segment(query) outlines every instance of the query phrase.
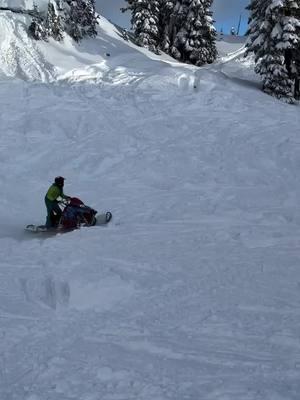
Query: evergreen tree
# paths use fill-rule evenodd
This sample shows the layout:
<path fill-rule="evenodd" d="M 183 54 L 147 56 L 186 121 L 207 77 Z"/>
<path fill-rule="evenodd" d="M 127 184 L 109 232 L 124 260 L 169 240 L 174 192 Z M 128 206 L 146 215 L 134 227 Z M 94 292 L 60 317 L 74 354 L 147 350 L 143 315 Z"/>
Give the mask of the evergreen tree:
<path fill-rule="evenodd" d="M 209 10 L 213 0 L 126 0 L 129 5 L 121 10 L 124 11 L 130 10 L 132 14 L 131 22 L 137 44 L 141 46 L 146 47 L 153 51 L 162 50 L 176 59 L 181 61 L 200 65 L 213 62 L 217 58 L 216 41 L 216 31 L 213 25 L 212 14 Z"/>
<path fill-rule="evenodd" d="M 176 19 L 174 10 L 175 8 L 176 0 L 167 0 L 160 3 L 160 24 L 159 22 L 160 30 L 160 49 L 169 54 L 170 54 L 171 50 L 172 43 L 174 42 L 176 34 L 176 25 L 175 21 Z"/>
<path fill-rule="evenodd" d="M 58 41 L 63 39 L 63 33 L 65 32 L 69 34 L 74 40 L 79 41 L 85 37 L 93 37 L 97 35 L 97 30 L 98 18 L 95 9 L 95 0 L 49 0 L 47 13 L 45 15 L 39 12 L 37 6 L 35 6 L 36 15 L 33 19 L 29 29 L 30 34 L 36 39 L 40 39 L 47 40 L 48 37 L 52 37 Z"/>
<path fill-rule="evenodd" d="M 97 25 L 99 24 L 98 20 L 99 18 L 97 14 L 96 13 L 96 9 L 95 0 L 87 0 L 86 15 L 87 30 L 86 32 L 89 37 L 96 37 L 97 35 Z"/>
<path fill-rule="evenodd" d="M 203 63 L 213 63 L 216 59 L 218 55 L 216 44 L 217 36 L 217 32 L 213 24 L 214 22 L 212 16 L 211 7 L 214 0 L 203 0 L 204 6 L 203 22 L 201 31 L 202 43 L 202 49 L 203 54 L 202 59 Z"/>
<path fill-rule="evenodd" d="M 36 40 L 46 40 L 47 36 L 47 33 L 45 27 L 44 21 L 40 14 L 38 7 L 36 3 L 34 3 L 33 8 L 33 9 L 35 16 L 34 16 L 30 25 L 28 29 L 29 35 L 35 39 Z"/>
<path fill-rule="evenodd" d="M 157 52 L 160 42 L 160 29 L 159 25 L 160 19 L 160 0 L 126 0 L 129 5 L 121 10 L 124 12 L 130 10 L 132 14 L 131 21 L 132 28 L 134 31 L 136 42 L 139 46 L 147 48 L 152 51 Z"/>
<path fill-rule="evenodd" d="M 56 9 L 57 3 L 52 3 L 54 2 L 49 1 L 47 15 L 45 23 L 45 28 L 47 36 L 48 37 L 53 37 L 55 40 L 60 41 L 63 39 L 63 32 L 64 28 L 63 24 L 63 20 L 60 14 L 59 13 L 59 9 Z"/>
<path fill-rule="evenodd" d="M 77 42 L 86 37 L 93 37 L 97 35 L 97 27 L 98 21 L 95 9 L 95 0 L 65 0 L 66 5 L 64 9 L 65 9 L 65 20 L 66 30 L 69 35 Z"/>
<path fill-rule="evenodd" d="M 300 100 L 300 46 L 298 46 L 294 51 L 294 63 L 293 68 L 294 66 L 292 73 L 293 71 L 293 76 L 295 80 L 295 98 L 296 100 Z M 300 37 L 300 29 L 298 29 L 298 34 Z"/>
<path fill-rule="evenodd" d="M 172 31 L 173 35 L 169 54 L 173 56 L 176 59 L 184 62 L 188 60 L 187 53 L 187 48 L 188 42 L 187 44 L 188 37 L 187 26 L 188 8 L 190 0 L 176 0 L 173 10 L 172 15 Z"/>
<path fill-rule="evenodd" d="M 246 53 L 247 54 L 250 52 L 254 52 L 256 60 L 260 58 L 260 53 L 262 53 L 262 44 L 263 35 L 260 38 L 262 25 L 264 21 L 264 17 L 266 8 L 267 8 L 268 0 L 252 0 L 250 4 L 246 8 L 249 12 L 248 30 L 247 30 L 246 34 L 248 37 L 246 45 L 247 48 Z"/>
<path fill-rule="evenodd" d="M 68 2 L 67 0 L 68 8 L 67 6 L 64 10 L 65 19 L 64 17 L 65 23 L 65 28 L 67 33 L 77 42 L 78 42 L 83 39 L 83 34 L 80 23 L 80 3 L 78 7 L 78 5 L 76 1 L 72 1 Z"/>
<path fill-rule="evenodd" d="M 173 45 L 172 52 L 174 56 L 182 61 L 191 63 L 197 65 L 202 65 L 206 63 L 211 63 L 216 59 L 217 53 L 215 41 L 216 41 L 216 31 L 213 26 L 212 13 L 208 10 L 211 4 L 211 0 L 182 0 L 177 2 L 175 7 L 176 15 L 176 23 L 178 31 Z"/>
<path fill-rule="evenodd" d="M 290 20 L 285 25 L 285 30 L 284 37 L 289 35 L 293 43 L 293 47 L 286 51 L 286 59 L 288 62 L 288 70 L 290 78 L 294 80 L 294 96 L 296 100 L 300 100 L 300 0 L 296 1 L 289 1 L 289 9 L 285 9 L 285 15 Z"/>
<path fill-rule="evenodd" d="M 262 76 L 263 84 L 263 90 L 267 93 L 291 103 L 294 101 L 295 91 L 295 78 L 293 75 L 293 68 L 296 64 L 295 55 L 299 49 L 300 43 L 300 20 L 296 12 L 299 8 L 300 4 L 300 0 L 253 0 L 249 6 L 250 13 L 249 28 L 247 33 L 248 37 L 246 54 L 252 51 L 255 55 L 255 71 Z"/>

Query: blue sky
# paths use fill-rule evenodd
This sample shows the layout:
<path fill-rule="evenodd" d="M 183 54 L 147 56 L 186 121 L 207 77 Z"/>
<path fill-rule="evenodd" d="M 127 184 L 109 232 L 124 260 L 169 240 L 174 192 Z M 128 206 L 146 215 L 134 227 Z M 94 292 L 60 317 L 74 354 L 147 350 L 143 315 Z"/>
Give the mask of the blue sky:
<path fill-rule="evenodd" d="M 215 25 L 218 30 L 223 29 L 224 33 L 228 33 L 233 25 L 237 27 L 240 14 L 242 14 L 241 35 L 245 32 L 247 24 L 247 13 L 245 9 L 246 5 L 249 4 L 250 0 L 215 0 L 213 6 Z M 120 8 L 125 4 L 124 0 L 96 0 L 98 10 L 101 14 L 124 27 L 130 27 L 130 23 L 129 21 L 130 17 L 129 13 L 123 14 L 120 12 Z"/>

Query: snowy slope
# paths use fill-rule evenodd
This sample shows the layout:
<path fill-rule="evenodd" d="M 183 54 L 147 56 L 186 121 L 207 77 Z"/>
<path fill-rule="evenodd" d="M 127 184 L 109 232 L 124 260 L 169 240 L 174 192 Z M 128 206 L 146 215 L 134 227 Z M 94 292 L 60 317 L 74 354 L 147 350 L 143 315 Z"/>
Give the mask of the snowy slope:
<path fill-rule="evenodd" d="M 63 46 L 52 43 L 26 48 L 34 61 L 19 69 L 27 80 L 11 79 L 15 74 L 4 69 L 0 86 L 0 185 L 0 396 L 0 400 L 110 400 L 114 399 L 159 400 L 298 400 L 300 359 L 299 320 L 300 281 L 299 261 L 300 187 L 298 172 L 300 156 L 299 129 L 299 107 L 286 105 L 260 92 L 249 61 L 228 58 L 203 68 L 182 65 L 166 58 L 151 55 L 123 42 L 108 22 L 103 23 L 99 40 L 103 52 L 95 54 L 93 41 L 77 47 L 67 43 Z M 110 209 L 115 217 L 108 227 L 96 227 L 54 236 L 24 234 L 23 225 L 44 222 L 45 210 L 42 198 L 55 175 L 67 176 L 65 193 L 76 195 L 100 211 Z M 20 36 L 13 38 L 21 48 Z M 49 84 L 52 78 L 64 81 Z"/>
<path fill-rule="evenodd" d="M 32 81 L 52 82 L 56 80 L 62 80 L 70 82 L 79 82 L 83 81 L 111 83 L 130 80 L 132 75 L 136 76 L 136 67 L 140 73 L 148 73 L 149 67 L 144 63 L 145 57 L 175 66 L 180 64 L 166 55 L 158 56 L 123 40 L 122 35 L 118 28 L 109 23 L 105 18 L 101 17 L 97 38 L 82 41 L 79 45 L 66 36 L 63 42 L 59 43 L 51 39 L 47 42 L 31 40 L 28 36 L 27 31 L 30 21 L 30 17 L 7 11 L 0 11 L 0 76 L 14 77 Z M 244 49 L 242 41 L 232 42 L 232 37 L 225 38 L 218 43 L 220 55 L 223 61 L 227 57 L 235 58 L 243 54 Z M 32 8 L 28 6 L 23 5 L 24 9 Z M 156 65 L 159 71 L 162 66 Z M 153 70 L 153 62 L 150 69 Z"/>
<path fill-rule="evenodd" d="M 26 10 L 31 9 L 33 9 L 34 4 L 37 4 L 40 8 L 45 2 L 46 4 L 47 0 L 6 0 L 0 0 L 0 7 L 8 7 L 22 9 Z"/>
<path fill-rule="evenodd" d="M 0 12 L 0 76 L 5 77 L 15 77 L 23 79 L 47 81 L 53 81 L 54 77 L 54 71 L 53 66 L 48 63 L 44 55 L 39 49 L 35 42 L 30 39 L 27 33 L 28 17 L 21 15 L 15 16 L 17 15 L 9 11 L 4 12 Z"/>
<path fill-rule="evenodd" d="M 110 80 L 110 75 L 123 77 L 123 70 L 115 53 L 117 47 L 117 57 L 121 54 L 129 58 L 133 58 L 137 56 L 123 40 L 120 31 L 102 17 L 99 29 L 99 35 L 96 39 L 84 40 L 79 45 L 66 36 L 64 42 L 58 43 L 51 39 L 47 42 L 36 41 L 28 37 L 27 30 L 30 23 L 30 16 L 14 13 L 10 11 L 0 11 L 0 72 L 3 76 L 14 77 L 32 81 L 51 82 L 55 80 L 63 80 L 75 82 L 90 80 L 89 81 Z M 111 60 L 107 54 L 114 56 Z"/>

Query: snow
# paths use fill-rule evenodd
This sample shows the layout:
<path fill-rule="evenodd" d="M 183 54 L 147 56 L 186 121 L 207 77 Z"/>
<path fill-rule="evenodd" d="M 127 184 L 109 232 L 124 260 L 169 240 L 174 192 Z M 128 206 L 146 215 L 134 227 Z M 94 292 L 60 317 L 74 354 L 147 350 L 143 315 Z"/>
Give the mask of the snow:
<path fill-rule="evenodd" d="M 38 7 L 40 11 L 41 10 L 46 9 L 48 2 L 48 0 L 0 0 L 0 7 L 7 7 L 20 9 L 27 10 L 33 10 L 35 3 Z"/>
<path fill-rule="evenodd" d="M 24 17 L 16 16 L 8 23 L 8 13 L 0 13 L 1 48 L 23 47 L 23 56 L 14 52 L 10 61 L 1 61 L 0 196 L 0 398 L 4 400 L 96 400 L 100 399 L 175 400 L 294 400 L 298 399 L 300 366 L 299 313 L 300 285 L 299 259 L 300 189 L 298 169 L 300 165 L 299 107 L 284 104 L 260 92 L 251 59 L 244 60 L 241 42 L 226 57 L 225 42 L 219 42 L 223 54 L 216 64 L 200 68 L 180 64 L 166 56 L 158 56 L 122 41 L 115 28 L 102 18 L 99 38 L 77 45 L 67 40 L 64 44 L 27 42 L 22 26 Z M 45 219 L 44 195 L 55 175 L 67 176 L 65 193 L 75 195 L 100 211 L 111 210 L 114 217 L 110 224 L 58 235 L 25 233 L 22 228 L 28 223 L 43 223 Z"/>
<path fill-rule="evenodd" d="M 55 81 L 78 82 L 105 82 L 109 83 L 118 82 L 127 83 L 136 79 L 137 72 L 135 67 L 139 67 L 139 74 L 148 74 L 153 65 L 144 62 L 145 55 L 150 59 L 180 67 L 178 62 L 166 55 L 158 56 L 145 49 L 138 48 L 133 44 L 125 42 L 121 37 L 121 32 L 103 17 L 100 18 L 99 34 L 97 38 L 83 41 L 79 45 L 66 36 L 63 42 L 59 43 L 50 38 L 48 42 L 30 40 L 26 32 L 31 17 L 12 13 L 8 11 L 0 13 L 0 74 L 10 77 L 16 77 L 32 81 L 51 82 Z M 242 55 L 244 51 L 244 38 L 224 36 L 223 40 L 219 42 L 221 61 L 236 58 Z M 160 71 L 161 66 L 157 65 Z M 133 52 L 132 49 L 139 50 Z"/>

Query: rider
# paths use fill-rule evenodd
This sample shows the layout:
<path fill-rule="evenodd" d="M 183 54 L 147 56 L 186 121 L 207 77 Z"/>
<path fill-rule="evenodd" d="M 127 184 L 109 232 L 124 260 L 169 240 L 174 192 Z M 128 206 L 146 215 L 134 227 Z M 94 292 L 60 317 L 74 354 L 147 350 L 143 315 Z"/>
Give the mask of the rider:
<path fill-rule="evenodd" d="M 55 178 L 54 183 L 50 187 L 47 192 L 45 198 L 45 202 L 47 210 L 47 215 L 46 226 L 47 228 L 56 227 L 61 216 L 62 212 L 59 206 L 58 201 L 59 198 L 69 200 L 71 197 L 64 195 L 63 191 L 64 183 L 65 178 L 59 176 Z"/>

